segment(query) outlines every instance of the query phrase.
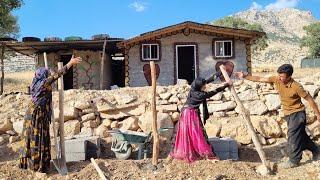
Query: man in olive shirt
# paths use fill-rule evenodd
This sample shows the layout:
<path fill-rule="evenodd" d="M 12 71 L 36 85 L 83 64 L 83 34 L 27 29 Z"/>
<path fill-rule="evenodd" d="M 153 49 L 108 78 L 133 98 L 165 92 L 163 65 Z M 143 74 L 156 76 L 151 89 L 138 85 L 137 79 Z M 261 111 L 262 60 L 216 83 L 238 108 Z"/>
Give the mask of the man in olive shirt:
<path fill-rule="evenodd" d="M 305 107 L 301 100 L 302 97 L 307 101 L 312 108 L 316 116 L 318 121 L 320 121 L 320 114 L 317 105 L 311 96 L 303 89 L 302 85 L 295 81 L 292 77 L 293 69 L 292 65 L 288 64 L 283 64 L 277 69 L 278 76 L 265 77 L 253 76 L 247 74 L 243 72 L 237 72 L 236 75 L 240 78 L 244 78 L 251 81 L 259 82 L 272 83 L 275 87 L 279 94 L 283 111 L 287 122 L 288 128 L 288 144 L 287 148 L 289 157 L 289 161 L 283 163 L 279 165 L 285 168 L 290 168 L 298 166 L 301 159 L 303 150 L 310 150 L 313 155 L 313 160 L 317 160 L 320 159 L 320 150 L 317 145 L 313 142 L 307 134 L 305 130 L 306 124 L 306 116 Z"/>

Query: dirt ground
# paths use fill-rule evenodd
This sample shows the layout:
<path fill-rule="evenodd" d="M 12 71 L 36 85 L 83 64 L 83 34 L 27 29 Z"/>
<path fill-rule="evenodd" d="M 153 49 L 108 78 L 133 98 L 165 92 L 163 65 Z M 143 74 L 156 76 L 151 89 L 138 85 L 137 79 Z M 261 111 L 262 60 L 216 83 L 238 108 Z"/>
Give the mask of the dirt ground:
<path fill-rule="evenodd" d="M 273 175 L 261 176 L 255 172 L 256 167 L 261 164 L 257 153 L 252 146 L 240 146 L 239 153 L 240 161 L 225 160 L 216 162 L 205 160 L 198 161 L 189 165 L 183 161 L 177 161 L 175 160 L 171 162 L 166 159 L 160 159 L 156 170 L 151 164 L 151 159 L 139 160 L 117 160 L 111 157 L 105 157 L 96 161 L 108 179 L 316 179 L 320 178 L 320 162 L 313 162 L 310 160 L 311 156 L 308 152 L 304 153 L 301 166 L 288 170 L 275 168 L 275 172 Z M 99 179 L 98 174 L 91 163 L 87 161 L 67 164 L 69 173 L 67 176 L 60 176 L 53 166 L 48 174 L 38 174 L 28 170 L 20 170 L 18 167 L 18 152 L 19 143 L 13 143 L 15 144 L 0 147 L 0 179 L 16 180 L 17 179 L 92 179 Z M 273 162 L 279 162 L 282 158 L 281 148 L 284 148 L 284 139 L 277 144 L 270 146 L 265 146 L 264 149 L 269 160 Z"/>
<path fill-rule="evenodd" d="M 156 170 L 152 167 L 150 158 L 145 160 L 117 160 L 112 157 L 107 156 L 101 159 L 96 160 L 98 164 L 105 174 L 108 179 L 209 179 L 298 179 L 320 179 L 320 162 L 312 162 L 310 152 L 304 153 L 303 160 L 301 166 L 288 170 L 275 168 L 275 172 L 273 175 L 261 176 L 255 172 L 255 168 L 261 164 L 259 157 L 253 146 L 241 146 L 239 150 L 239 161 L 232 161 L 228 160 L 215 162 L 204 160 L 198 161 L 192 164 L 188 164 L 180 161 L 175 161 L 169 162 L 164 157 L 160 160 Z M 0 179 L 16 180 L 17 179 L 100 179 L 92 164 L 88 161 L 67 164 L 69 173 L 67 176 L 60 176 L 52 166 L 51 171 L 47 175 L 43 174 L 37 174 L 28 170 L 20 170 L 18 167 L 18 152 L 19 142 L 16 143 L 0 146 Z M 31 82 L 33 76 L 33 72 L 24 72 L 22 73 L 16 73 L 6 74 L 5 79 L 5 93 L 16 92 L 26 92 L 26 88 Z M 273 162 L 279 162 L 284 156 L 281 151 L 285 144 L 285 138 L 276 144 L 271 146 L 263 146 L 269 160 Z M 297 69 L 293 76 L 297 78 L 303 78 L 320 72 L 320 69 Z M 262 75 L 271 74 L 276 74 L 274 70 L 266 72 L 260 71 L 253 73 Z"/>

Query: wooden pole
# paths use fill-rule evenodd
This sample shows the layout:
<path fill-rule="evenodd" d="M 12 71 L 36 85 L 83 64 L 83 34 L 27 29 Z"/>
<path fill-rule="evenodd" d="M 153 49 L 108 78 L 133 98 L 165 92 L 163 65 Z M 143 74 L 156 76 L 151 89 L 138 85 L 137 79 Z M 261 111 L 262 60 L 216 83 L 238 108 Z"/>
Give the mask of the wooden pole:
<path fill-rule="evenodd" d="M 66 167 L 65 149 L 64 131 L 64 91 L 63 76 L 61 76 L 58 80 L 59 98 L 59 129 L 60 135 L 59 133 L 60 139 L 61 157 L 62 166 Z M 58 68 L 59 70 L 63 68 L 63 62 L 58 62 Z"/>
<path fill-rule="evenodd" d="M 100 90 L 103 90 L 104 88 L 104 82 L 105 84 L 104 80 L 105 82 L 104 78 L 104 74 L 105 58 L 105 52 L 107 40 L 107 38 L 105 38 L 103 46 L 103 50 L 101 60 L 100 75 Z"/>
<path fill-rule="evenodd" d="M 239 98 L 233 86 L 229 87 L 229 88 L 237 104 L 240 108 L 240 110 L 242 117 L 246 120 L 247 126 L 251 134 L 252 139 L 257 151 L 262 162 L 266 167 L 269 167 L 269 164 L 266 158 L 265 152 L 264 152 L 260 143 L 258 137 L 255 132 L 253 125 L 252 125 L 249 112 L 245 108 Z M 219 67 L 226 81 L 230 80 L 230 78 L 225 69 L 224 65 L 220 65 L 220 67 Z"/>
<path fill-rule="evenodd" d="M 4 91 L 4 58 L 5 46 L 6 45 L 2 44 L 1 53 L 1 58 L 0 56 L 1 60 L 1 84 L 0 91 L 0 95 L 2 95 Z"/>
<path fill-rule="evenodd" d="M 45 67 L 48 68 L 48 66 L 47 55 L 45 51 L 43 54 L 44 55 L 44 59 Z"/>
<path fill-rule="evenodd" d="M 152 124 L 153 142 L 153 152 L 152 163 L 155 167 L 158 163 L 159 145 L 159 138 L 157 124 L 157 120 L 156 101 L 156 74 L 155 65 L 154 61 L 150 61 L 151 76 L 152 82 L 152 99 L 151 103 L 152 113 L 152 120 L 153 120 Z"/>
<path fill-rule="evenodd" d="M 106 178 L 103 172 L 99 167 L 93 158 L 90 158 L 91 162 L 98 173 L 101 179 L 102 180 L 106 180 Z"/>

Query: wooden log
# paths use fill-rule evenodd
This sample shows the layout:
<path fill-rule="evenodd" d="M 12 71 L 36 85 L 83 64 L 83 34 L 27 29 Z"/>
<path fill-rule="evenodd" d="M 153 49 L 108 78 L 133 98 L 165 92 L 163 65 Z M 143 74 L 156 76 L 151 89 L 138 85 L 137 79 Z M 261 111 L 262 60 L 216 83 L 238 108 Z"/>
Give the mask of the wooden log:
<path fill-rule="evenodd" d="M 44 64 L 47 69 L 48 67 L 47 55 L 46 52 L 43 53 L 44 59 Z"/>
<path fill-rule="evenodd" d="M 0 95 L 2 95 L 4 91 L 4 60 L 5 46 L 6 45 L 2 44 L 1 53 L 1 58 L 0 56 L 1 62 L 1 84 L 0 91 Z"/>
<path fill-rule="evenodd" d="M 90 160 L 94 167 L 98 173 L 101 179 L 102 180 L 106 180 L 106 178 L 103 172 L 99 167 L 93 158 L 90 158 Z"/>
<path fill-rule="evenodd" d="M 54 139 L 54 143 L 56 150 L 56 155 L 58 155 L 59 151 L 58 153 L 58 148 L 57 133 L 56 129 L 55 120 L 54 112 L 52 109 L 51 118 L 51 122 L 53 131 Z M 46 52 L 43 53 L 44 59 L 45 68 L 49 68 L 48 67 L 47 55 Z M 51 107 L 54 107 L 53 102 L 52 100 L 51 105 Z"/>
<path fill-rule="evenodd" d="M 100 75 L 100 90 L 103 90 L 104 88 L 104 72 L 105 56 L 105 52 L 107 40 L 107 38 L 105 38 L 103 46 L 103 50 L 101 60 Z"/>
<path fill-rule="evenodd" d="M 255 132 L 254 128 L 251 122 L 249 111 L 245 109 L 244 105 L 243 105 L 238 96 L 233 86 L 229 87 L 229 88 L 237 104 L 240 108 L 240 111 L 242 116 L 246 121 L 248 130 L 250 131 L 252 139 L 257 151 L 260 158 L 263 164 L 264 165 L 269 168 L 269 163 L 266 158 L 265 152 L 264 152 L 260 143 L 258 137 Z M 230 80 L 230 78 L 223 65 L 219 65 L 221 66 L 219 67 L 226 81 Z"/>
<path fill-rule="evenodd" d="M 157 120 L 156 101 L 156 70 L 154 61 L 150 61 L 151 76 L 152 82 L 152 99 L 151 103 L 152 115 L 152 120 L 153 120 L 152 124 L 153 142 L 153 152 L 152 163 L 155 167 L 158 163 L 159 145 L 159 138 L 157 124 Z"/>
<path fill-rule="evenodd" d="M 61 162 L 64 164 L 61 166 L 65 166 L 66 167 L 65 147 L 64 130 L 64 91 L 63 76 L 61 76 L 58 80 L 59 98 L 59 129 L 60 135 L 59 133 L 60 139 L 61 157 Z M 63 68 L 63 62 L 58 62 L 58 68 L 59 70 Z"/>

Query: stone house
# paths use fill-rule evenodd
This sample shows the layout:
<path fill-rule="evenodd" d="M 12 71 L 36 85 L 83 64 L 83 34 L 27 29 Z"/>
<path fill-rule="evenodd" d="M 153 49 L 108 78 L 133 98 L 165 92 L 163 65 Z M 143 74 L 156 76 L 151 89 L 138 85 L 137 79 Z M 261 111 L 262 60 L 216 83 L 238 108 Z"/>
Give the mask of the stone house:
<path fill-rule="evenodd" d="M 147 32 L 135 37 L 120 42 L 116 45 L 124 51 L 125 79 L 126 86 L 146 86 L 150 80 L 150 71 L 149 60 L 155 60 L 158 79 L 157 78 L 158 85 L 171 85 L 176 84 L 178 79 L 186 79 L 190 84 L 197 76 L 208 77 L 215 73 L 219 65 L 228 61 L 233 63 L 234 67 L 234 71 L 245 71 L 251 73 L 251 46 L 257 38 L 265 36 L 264 32 L 253 31 L 215 26 L 187 21 L 182 23 Z"/>

